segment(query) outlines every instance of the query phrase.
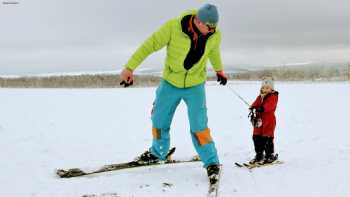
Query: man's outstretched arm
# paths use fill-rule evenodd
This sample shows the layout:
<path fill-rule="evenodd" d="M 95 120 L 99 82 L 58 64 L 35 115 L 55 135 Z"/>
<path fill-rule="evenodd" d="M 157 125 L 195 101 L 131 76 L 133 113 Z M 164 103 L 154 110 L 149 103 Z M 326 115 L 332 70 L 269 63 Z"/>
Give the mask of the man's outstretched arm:
<path fill-rule="evenodd" d="M 163 25 L 147 39 L 144 42 L 136 51 L 129 60 L 125 66 L 125 67 L 130 69 L 131 70 L 135 70 L 144 60 L 146 58 L 152 53 L 157 51 L 161 49 L 169 43 L 171 35 L 171 28 L 172 20 L 170 20 Z"/>
<path fill-rule="evenodd" d="M 172 20 L 170 20 L 163 25 L 162 25 L 160 29 L 155 32 L 147 39 L 144 42 L 136 51 L 131 57 L 125 66 L 125 67 L 121 74 L 121 81 L 122 79 L 121 85 L 127 86 L 132 85 L 133 81 L 133 71 L 152 53 L 157 51 L 161 49 L 169 43 L 171 35 L 171 28 Z"/>

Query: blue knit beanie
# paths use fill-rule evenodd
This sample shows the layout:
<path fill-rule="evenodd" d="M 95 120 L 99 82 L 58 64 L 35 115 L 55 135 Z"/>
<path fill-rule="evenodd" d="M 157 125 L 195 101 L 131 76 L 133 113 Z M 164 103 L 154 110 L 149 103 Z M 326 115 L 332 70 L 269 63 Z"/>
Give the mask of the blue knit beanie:
<path fill-rule="evenodd" d="M 219 16 L 218 11 L 216 6 L 211 4 L 205 4 L 199 9 L 197 15 L 200 21 L 208 25 L 213 27 L 217 26 L 219 20 Z"/>

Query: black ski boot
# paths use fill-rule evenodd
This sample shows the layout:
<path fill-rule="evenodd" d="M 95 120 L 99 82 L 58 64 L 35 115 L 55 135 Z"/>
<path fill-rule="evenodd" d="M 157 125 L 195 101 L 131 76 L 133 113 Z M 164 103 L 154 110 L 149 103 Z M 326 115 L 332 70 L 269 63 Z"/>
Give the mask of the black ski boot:
<path fill-rule="evenodd" d="M 147 151 L 145 152 L 135 159 L 135 161 L 139 163 L 140 164 L 152 164 L 160 162 L 160 160 L 149 151 Z"/>
<path fill-rule="evenodd" d="M 266 155 L 265 156 L 264 163 L 272 163 L 278 159 L 278 154 L 274 154 L 274 138 L 272 137 L 268 137 L 266 138 L 265 151 Z"/>
<path fill-rule="evenodd" d="M 251 160 L 250 159 L 249 164 L 260 164 L 264 163 L 264 154 L 262 153 L 257 153 L 255 157 Z"/>
<path fill-rule="evenodd" d="M 248 163 L 251 164 L 259 164 L 264 162 L 264 154 L 265 142 L 265 138 L 263 136 L 255 135 L 253 137 L 254 146 L 256 154 L 254 158 Z"/>
<path fill-rule="evenodd" d="M 212 164 L 214 165 L 210 165 L 205 169 L 207 169 L 207 173 L 209 180 L 210 184 L 214 184 L 219 180 L 220 166 L 219 164 Z"/>
<path fill-rule="evenodd" d="M 264 164 L 267 164 L 275 162 L 277 159 L 278 161 L 278 154 L 268 154 L 270 155 L 266 155 L 264 162 Z"/>

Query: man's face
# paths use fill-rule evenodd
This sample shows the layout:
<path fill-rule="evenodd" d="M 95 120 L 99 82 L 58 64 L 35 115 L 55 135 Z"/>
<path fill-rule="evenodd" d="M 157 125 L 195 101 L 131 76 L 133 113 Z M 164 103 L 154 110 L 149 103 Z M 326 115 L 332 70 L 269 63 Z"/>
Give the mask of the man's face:
<path fill-rule="evenodd" d="M 207 35 L 209 33 L 213 33 L 215 31 L 215 27 L 211 27 L 208 25 L 202 22 L 197 18 L 195 19 L 197 22 L 197 27 L 200 32 L 204 35 Z"/>

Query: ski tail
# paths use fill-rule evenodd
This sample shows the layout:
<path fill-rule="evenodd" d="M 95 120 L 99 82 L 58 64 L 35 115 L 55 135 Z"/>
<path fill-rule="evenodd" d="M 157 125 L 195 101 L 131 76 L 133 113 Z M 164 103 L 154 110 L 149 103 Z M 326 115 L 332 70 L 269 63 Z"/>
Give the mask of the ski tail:
<path fill-rule="evenodd" d="M 222 165 L 220 165 L 219 172 L 217 179 L 215 182 L 216 183 L 211 183 L 210 179 L 209 182 L 209 186 L 208 195 L 206 196 L 211 197 L 218 197 L 219 190 L 219 186 L 221 177 L 222 169 L 223 168 Z"/>

